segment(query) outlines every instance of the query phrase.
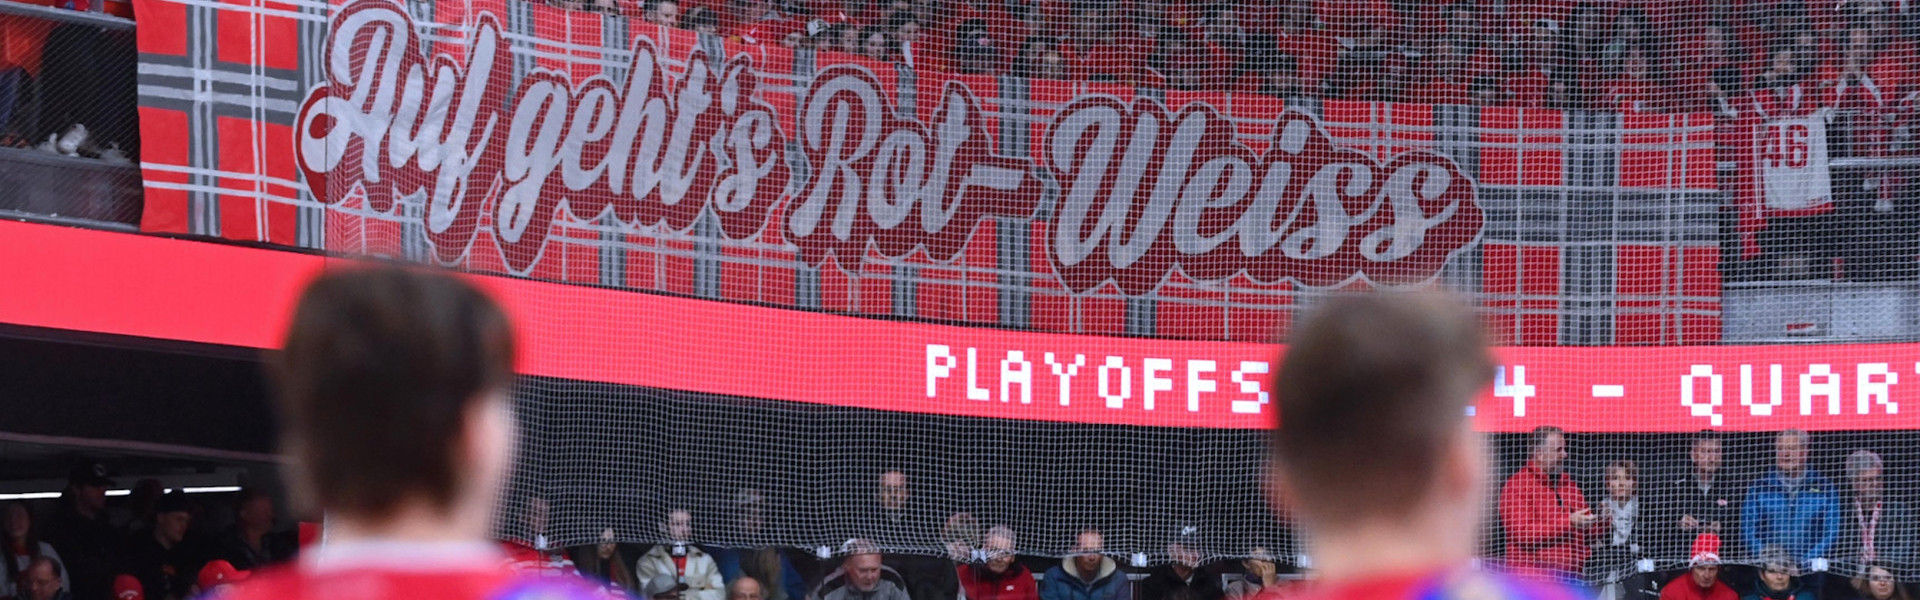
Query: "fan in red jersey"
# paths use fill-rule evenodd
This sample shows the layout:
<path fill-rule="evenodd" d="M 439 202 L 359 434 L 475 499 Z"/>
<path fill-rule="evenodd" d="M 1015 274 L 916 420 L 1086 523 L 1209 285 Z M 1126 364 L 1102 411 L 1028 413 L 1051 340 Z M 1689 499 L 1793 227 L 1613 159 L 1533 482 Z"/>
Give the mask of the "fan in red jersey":
<path fill-rule="evenodd" d="M 1469 404 L 1490 385 L 1495 365 L 1476 317 L 1468 307 L 1444 296 L 1421 294 L 1372 294 L 1332 298 L 1293 330 L 1275 384 L 1280 422 L 1273 437 L 1278 495 L 1306 528 L 1321 582 L 1306 598 L 1387 600 L 1502 599 L 1560 600 L 1582 597 L 1575 590 L 1470 568 L 1487 487 L 1487 451 L 1465 415 Z"/>
<path fill-rule="evenodd" d="M 514 418 L 508 402 L 515 343 L 507 314 L 483 293 L 451 275 L 392 267 L 368 267 L 329 272 L 312 283 L 301 296 L 275 372 L 284 423 L 283 446 L 293 462 L 297 489 L 327 515 L 327 539 L 287 570 L 264 571 L 218 590 L 218 598 L 249 600 L 368 600 L 565 599 L 597 597 L 585 583 L 516 572 L 499 546 L 487 540 L 495 503 L 514 449 Z"/>

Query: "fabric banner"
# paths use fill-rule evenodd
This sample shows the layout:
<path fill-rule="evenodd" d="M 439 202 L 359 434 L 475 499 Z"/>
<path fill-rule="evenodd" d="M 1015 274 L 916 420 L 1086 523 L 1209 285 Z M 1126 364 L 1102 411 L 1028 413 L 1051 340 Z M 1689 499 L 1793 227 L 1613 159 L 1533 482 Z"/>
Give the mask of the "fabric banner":
<path fill-rule="evenodd" d="M 1713 126 L 1703 115 L 1575 115 L 1543 110 L 1288 100 L 1245 94 L 1167 91 L 1075 82 L 952 75 L 836 53 L 733 42 L 606 15 L 507 0 L 452 2 L 139 0 L 146 229 L 431 262 L 485 273 L 827 311 L 972 323 L 1041 331 L 1247 341 L 1268 338 L 1308 296 L 1333 287 L 1443 284 L 1472 292 L 1495 316 L 1501 341 L 1522 344 L 1697 344 L 1719 339 Z M 1571 305 L 1603 307 L 1604 319 L 1570 316 Z"/>
<path fill-rule="evenodd" d="M 1775 120 L 1758 131 L 1759 161 L 1768 212 L 1777 215 L 1811 215 L 1830 210 L 1832 202 L 1831 176 L 1828 161 L 1826 124 L 1824 114 L 1805 117 Z"/>

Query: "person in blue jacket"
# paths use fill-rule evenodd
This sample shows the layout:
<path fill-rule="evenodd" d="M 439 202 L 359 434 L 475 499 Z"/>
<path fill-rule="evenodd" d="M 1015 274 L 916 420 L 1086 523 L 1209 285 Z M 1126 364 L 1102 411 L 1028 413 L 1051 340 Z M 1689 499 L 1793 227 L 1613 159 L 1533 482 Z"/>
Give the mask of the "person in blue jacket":
<path fill-rule="evenodd" d="M 1089 528 L 1078 533 L 1073 555 L 1063 559 L 1062 564 L 1051 568 L 1044 575 L 1039 587 L 1040 600 L 1132 600 L 1132 585 L 1126 574 L 1120 571 L 1115 561 L 1103 555 L 1103 536 L 1097 529 Z"/>
<path fill-rule="evenodd" d="M 1741 534 L 1745 546 L 1752 555 L 1758 555 L 1765 548 L 1778 546 L 1797 564 L 1815 564 L 1814 570 L 1820 570 L 1837 537 L 1839 525 L 1838 490 L 1820 474 L 1807 467 L 1808 437 L 1804 431 L 1794 429 L 1781 432 L 1776 439 L 1776 468 L 1754 483 L 1743 506 L 1741 522 Z"/>

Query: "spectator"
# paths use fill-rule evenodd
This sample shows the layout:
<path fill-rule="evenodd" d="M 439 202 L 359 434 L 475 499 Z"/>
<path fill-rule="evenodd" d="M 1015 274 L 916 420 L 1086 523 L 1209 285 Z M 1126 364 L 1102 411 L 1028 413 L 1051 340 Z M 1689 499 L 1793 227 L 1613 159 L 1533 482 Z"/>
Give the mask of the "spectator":
<path fill-rule="evenodd" d="M 741 577 L 729 583 L 727 600 L 764 600 L 765 596 L 762 585 L 755 579 L 751 577 Z"/>
<path fill-rule="evenodd" d="M 1528 464 L 1505 483 L 1499 501 L 1499 512 L 1507 534 L 1506 559 L 1509 565 L 1523 571 L 1571 580 L 1592 551 L 1586 544 L 1600 518 L 1588 506 L 1577 486 L 1565 472 L 1564 464 L 1568 454 L 1564 434 L 1558 427 L 1542 426 L 1534 430 L 1531 436 L 1532 456 Z"/>
<path fill-rule="evenodd" d="M 62 558 L 62 565 L 73 585 L 72 592 L 76 600 L 106 600 L 109 590 L 108 586 L 114 573 L 110 569 L 123 540 L 119 532 L 111 525 L 106 510 L 105 491 L 114 483 L 107 476 L 107 468 L 97 462 L 78 465 L 69 473 L 69 480 L 61 498 L 59 508 L 47 529 L 45 541 L 51 544 Z"/>
<path fill-rule="evenodd" d="M 969 20 L 961 25 L 956 31 L 955 40 L 951 62 L 956 72 L 963 74 L 975 74 L 980 75 L 995 74 L 1000 67 L 1000 51 L 995 47 L 993 36 L 981 20 Z"/>
<path fill-rule="evenodd" d="M 1720 560 L 1718 554 L 1720 539 L 1715 533 L 1707 532 L 1698 535 L 1693 545 L 1693 555 L 1689 562 L 1690 570 L 1669 582 L 1659 593 L 1660 600 L 1735 600 L 1739 597 L 1730 587 L 1718 579 Z"/>
<path fill-rule="evenodd" d="M 111 591 L 113 600 L 145 600 L 144 591 L 137 577 L 126 574 L 121 574 L 114 577 Z"/>
<path fill-rule="evenodd" d="M 806 596 L 806 585 L 799 571 L 787 556 L 779 548 L 768 546 L 768 536 L 763 532 L 766 528 L 764 499 L 758 490 L 750 489 L 739 489 L 734 498 L 736 526 L 734 547 L 715 547 L 709 549 L 724 579 L 730 582 L 746 577 L 753 579 L 761 586 L 761 593 L 769 600 L 804 600 Z"/>
<path fill-rule="evenodd" d="M 158 479 L 144 478 L 135 482 L 131 489 L 123 511 L 109 511 L 111 521 L 115 527 L 131 533 L 137 533 L 144 530 L 152 521 L 154 505 L 164 493 L 164 486 Z"/>
<path fill-rule="evenodd" d="M 40 557 L 31 561 L 23 572 L 22 589 L 15 596 L 20 600 L 71 600 L 72 596 L 64 587 L 65 575 L 62 571 L 59 564 L 49 557 Z"/>
<path fill-rule="evenodd" d="M 935 524 L 930 517 L 932 511 L 915 501 L 907 474 L 898 470 L 889 470 L 880 474 L 875 491 L 873 513 L 879 516 L 869 528 L 870 539 L 885 555 L 886 565 L 905 579 L 903 585 L 915 600 L 942 600 L 955 598 L 960 589 L 955 564 L 945 557 L 914 554 L 937 546 Z"/>
<path fill-rule="evenodd" d="M 688 588 L 687 584 L 679 581 L 673 576 L 666 574 L 659 574 L 647 580 L 646 586 L 642 590 L 642 600 L 682 600 L 684 594 Z"/>
<path fill-rule="evenodd" d="M 27 506 L 23 502 L 15 501 L 0 506 L 0 598 L 21 595 L 22 575 L 34 560 L 45 557 L 52 562 L 61 576 L 61 589 L 72 589 L 58 552 L 48 543 L 40 541 L 34 530 L 32 516 Z"/>
<path fill-rule="evenodd" d="M 1471 82 L 1459 51 L 1452 40 L 1442 40 L 1434 45 L 1428 54 L 1421 59 L 1417 71 L 1425 77 L 1411 97 L 1420 102 L 1441 105 L 1470 105 L 1475 101 L 1471 92 Z"/>
<path fill-rule="evenodd" d="M 1798 579 L 1798 566 L 1788 550 L 1779 546 L 1768 546 L 1757 553 L 1760 570 L 1759 578 L 1755 583 L 1754 591 L 1744 596 L 1742 600 L 1816 600 L 1816 593 Z"/>
<path fill-rule="evenodd" d="M 525 511 L 520 516 L 522 531 L 514 532 L 517 539 L 510 539 L 502 544 L 508 556 L 508 564 L 516 571 L 547 577 L 570 577 L 578 574 L 577 568 L 564 551 L 555 545 L 546 535 L 551 507 L 546 498 L 535 496 L 528 501 Z"/>
<path fill-rule="evenodd" d="M 1400 68 L 1398 51 L 1388 45 L 1382 28 L 1377 23 L 1366 26 L 1365 33 L 1350 46 L 1343 49 L 1337 62 L 1324 81 L 1323 92 L 1326 97 L 1353 100 L 1391 101 L 1395 99 L 1396 90 L 1392 78 Z"/>
<path fill-rule="evenodd" d="M 1646 506 L 1641 503 L 1638 488 L 1638 466 L 1631 460 L 1615 460 L 1605 468 L 1605 499 L 1601 501 L 1598 515 L 1605 526 L 1595 546 L 1595 552 L 1586 566 L 1589 579 L 1605 582 L 1599 597 L 1606 600 L 1628 597 L 1638 590 L 1658 590 L 1652 579 L 1640 572 L 1636 565 L 1647 554 Z"/>
<path fill-rule="evenodd" d="M 1740 504 L 1738 486 L 1720 473 L 1724 455 L 1723 440 L 1719 432 L 1708 430 L 1696 433 L 1692 438 L 1688 454 L 1690 468 L 1685 475 L 1672 481 L 1663 489 L 1656 505 L 1661 510 L 1653 516 L 1656 523 L 1653 533 L 1660 547 L 1655 553 L 1657 557 L 1669 560 L 1678 560 L 1688 556 L 1688 544 L 1702 533 L 1712 533 L 1718 536 L 1734 536 L 1738 531 L 1735 526 Z"/>
<path fill-rule="evenodd" d="M 647 22 L 664 27 L 677 28 L 680 24 L 681 8 L 677 0 L 648 0 L 644 13 L 644 17 Z"/>
<path fill-rule="evenodd" d="M 704 6 L 696 6 L 688 9 L 679 23 L 686 29 L 702 34 L 717 35 L 720 31 L 721 26 L 718 14 L 713 10 Z"/>
<path fill-rule="evenodd" d="M 125 572 L 131 573 L 140 579 L 149 600 L 176 600 L 187 597 L 200 565 L 195 563 L 184 543 L 192 518 L 189 503 L 181 493 L 171 493 L 162 497 L 156 504 L 154 521 L 152 531 L 134 540 L 128 547 Z"/>
<path fill-rule="evenodd" d="M 1016 561 L 1016 543 L 1014 531 L 1006 526 L 996 526 L 989 529 L 982 541 L 982 555 L 984 562 L 962 565 L 958 567 L 958 576 L 966 598 L 970 600 L 1039 600 L 1038 588 L 1030 570 Z"/>
<path fill-rule="evenodd" d="M 1803 54 L 1807 49 L 1788 43 L 1782 43 L 1775 46 L 1768 55 L 1768 69 L 1760 74 L 1750 85 L 1751 92 L 1745 105 L 1734 107 L 1741 112 L 1750 111 L 1759 117 L 1766 119 L 1801 116 L 1809 113 L 1817 108 L 1816 99 L 1801 85 L 1806 73 L 1803 63 Z"/>
<path fill-rule="evenodd" d="M 1225 595 L 1217 577 L 1200 566 L 1201 553 L 1197 543 L 1197 527 L 1183 526 L 1168 546 L 1169 562 L 1150 571 L 1147 578 L 1140 583 L 1139 596 L 1141 600 L 1167 600 L 1178 598 L 1189 600 L 1220 600 Z"/>
<path fill-rule="evenodd" d="M 236 497 L 236 525 L 221 539 L 216 556 L 229 562 L 237 569 L 248 571 L 285 562 L 293 558 L 297 552 L 297 542 L 293 537 L 272 532 L 276 516 L 275 506 L 272 497 L 254 488 L 245 488 Z"/>
<path fill-rule="evenodd" d="M 1249 555 L 1241 561 L 1245 573 L 1243 578 L 1230 584 L 1226 591 L 1226 598 L 1233 600 L 1269 600 L 1280 595 L 1284 586 L 1278 574 L 1278 566 L 1274 557 L 1265 547 L 1257 546 L 1249 550 Z"/>
<path fill-rule="evenodd" d="M 890 18 L 893 37 L 898 42 L 897 46 L 902 61 L 910 67 L 927 69 L 935 71 L 947 71 L 950 67 L 943 62 L 944 52 L 940 52 L 931 47 L 932 41 L 930 36 L 926 36 L 922 25 L 918 18 L 911 13 L 901 12 Z"/>
<path fill-rule="evenodd" d="M 1897 582 L 1889 566 L 1882 564 L 1870 564 L 1863 569 L 1863 577 L 1854 579 L 1851 583 L 1861 600 L 1912 600 L 1911 596 L 1905 588 Z"/>
<path fill-rule="evenodd" d="M 1071 555 L 1062 560 L 1062 564 L 1047 571 L 1039 587 L 1042 600 L 1132 600 L 1132 586 L 1126 575 L 1119 571 L 1116 562 L 1103 555 L 1103 536 L 1098 529 L 1086 528 L 1079 533 Z"/>
<path fill-rule="evenodd" d="M 637 593 L 641 591 L 638 580 L 632 568 L 633 563 L 622 553 L 614 528 L 605 528 L 602 533 L 598 544 L 571 548 L 568 553 L 579 574 L 593 578 L 625 593 Z"/>
<path fill-rule="evenodd" d="M 1614 56 L 1614 73 L 1605 90 L 1601 108 L 1626 112 L 1645 112 L 1654 108 L 1658 99 L 1656 89 L 1650 77 L 1649 65 L 1643 48 L 1631 47 Z"/>
<path fill-rule="evenodd" d="M 1712 112 L 1725 115 L 1733 114 L 1731 98 L 1740 90 L 1741 80 L 1739 67 L 1730 52 L 1725 28 L 1717 24 L 1690 25 L 1687 34 L 1677 36 L 1666 52 L 1666 56 L 1685 56 L 1687 60 L 1666 61 L 1666 70 L 1662 75 L 1667 81 L 1667 89 L 1662 95 L 1667 101 L 1664 108 L 1673 112 Z"/>
<path fill-rule="evenodd" d="M 677 508 L 668 512 L 660 527 L 670 543 L 654 546 L 638 560 L 634 570 L 636 577 L 650 581 L 662 575 L 671 577 L 686 586 L 682 596 L 687 600 L 724 600 L 725 586 L 717 565 L 712 557 L 692 543 L 692 515 L 688 509 Z"/>
<path fill-rule="evenodd" d="M 1838 504 L 1831 486 L 1821 475 L 1807 467 L 1808 437 L 1804 431 L 1794 429 L 1781 432 L 1776 438 L 1775 468 L 1749 490 L 1740 518 L 1742 538 L 1749 551 L 1756 552 L 1769 547 L 1779 547 L 1795 565 L 1817 558 L 1824 558 L 1833 545 L 1838 532 L 1839 518 Z"/>
<path fill-rule="evenodd" d="M 192 596 L 196 598 L 205 598 L 221 587 L 233 584 L 246 579 L 252 573 L 248 570 L 237 569 L 231 562 L 223 560 L 211 560 L 199 570 L 196 580 L 195 590 Z"/>
<path fill-rule="evenodd" d="M 1845 468 L 1851 492 L 1849 500 L 1844 506 L 1839 546 L 1835 549 L 1836 555 L 1858 565 L 1878 563 L 1905 567 L 1912 564 L 1912 546 L 1917 533 L 1914 528 L 1914 515 L 1910 504 L 1894 498 L 1888 498 L 1884 492 L 1884 466 L 1880 457 L 1872 451 L 1858 450 L 1846 459 Z"/>
<path fill-rule="evenodd" d="M 904 588 L 887 576 L 890 570 L 883 564 L 885 558 L 878 547 L 863 541 L 856 540 L 849 544 L 848 556 L 839 570 L 828 579 L 839 578 L 843 580 L 838 587 L 822 596 L 822 600 L 908 600 L 909 596 Z"/>
<path fill-rule="evenodd" d="M 892 61 L 896 59 L 895 47 L 889 35 L 887 28 L 876 25 L 867 27 L 861 32 L 862 44 L 861 53 L 870 58 L 881 61 Z"/>

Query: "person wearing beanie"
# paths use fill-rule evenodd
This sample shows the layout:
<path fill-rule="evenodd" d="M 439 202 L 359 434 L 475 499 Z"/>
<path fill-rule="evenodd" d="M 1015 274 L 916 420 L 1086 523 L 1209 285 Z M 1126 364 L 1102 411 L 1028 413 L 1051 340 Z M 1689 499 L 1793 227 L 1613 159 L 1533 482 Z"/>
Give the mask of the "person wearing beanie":
<path fill-rule="evenodd" d="M 1762 550 L 1760 557 L 1760 575 L 1754 585 L 1753 591 L 1743 596 L 1743 600 L 1815 600 L 1817 596 L 1816 591 L 1803 584 L 1798 578 L 1797 566 L 1786 549 L 1776 546 L 1770 546 Z"/>
<path fill-rule="evenodd" d="M 1721 542 L 1718 536 L 1710 532 L 1700 534 L 1694 542 L 1689 563 L 1690 571 L 1674 579 L 1661 590 L 1660 600 L 1735 600 L 1739 597 L 1732 589 L 1718 578 L 1720 566 L 1719 549 Z"/>

